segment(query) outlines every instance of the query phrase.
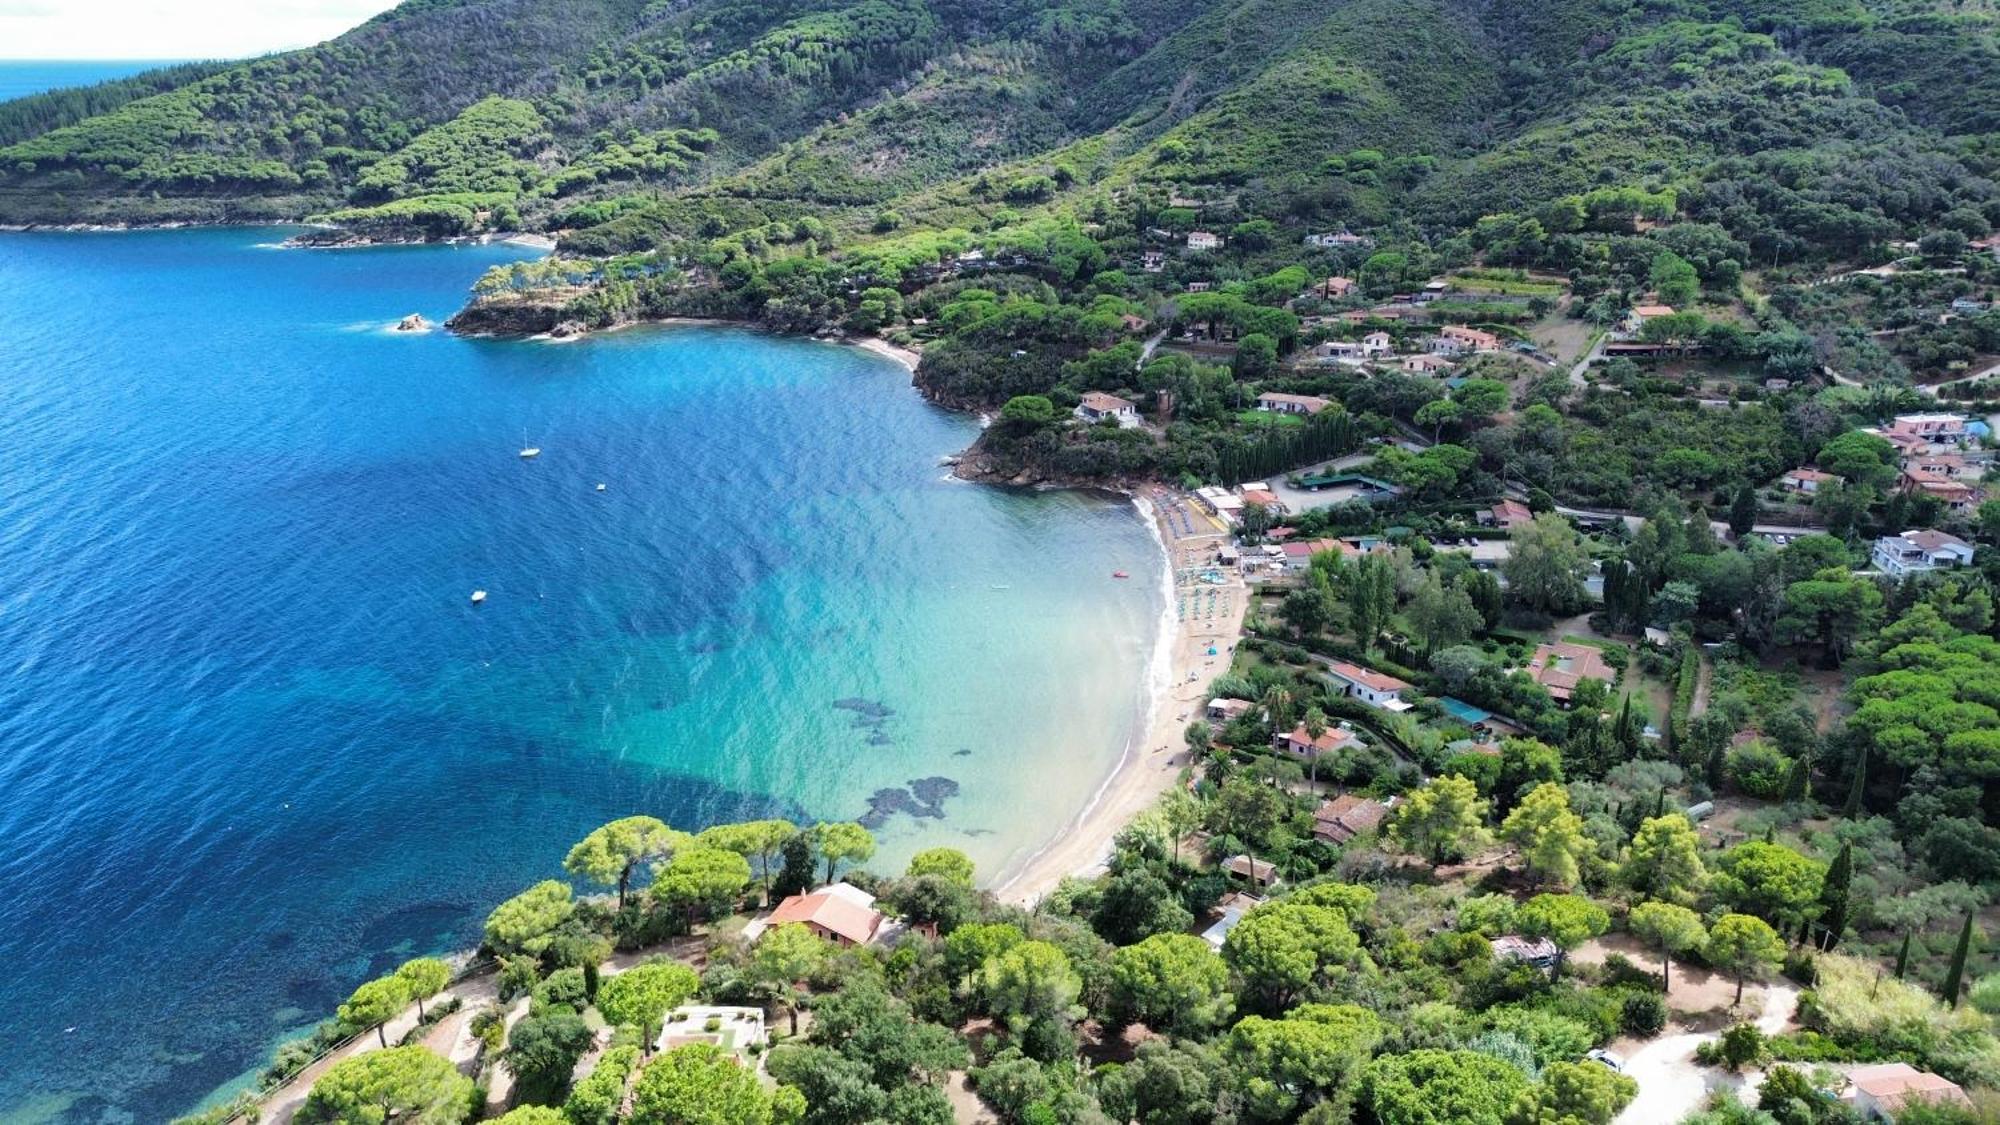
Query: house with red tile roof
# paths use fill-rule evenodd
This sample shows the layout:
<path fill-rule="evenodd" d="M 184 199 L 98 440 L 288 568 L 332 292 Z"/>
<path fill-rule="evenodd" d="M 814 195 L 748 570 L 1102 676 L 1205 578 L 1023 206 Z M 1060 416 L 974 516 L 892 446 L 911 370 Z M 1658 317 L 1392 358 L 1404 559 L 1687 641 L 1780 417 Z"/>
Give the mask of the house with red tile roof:
<path fill-rule="evenodd" d="M 1524 504 L 1508 497 L 1496 503 L 1478 516 L 1478 522 L 1484 526 L 1491 526 L 1510 530 L 1516 527 L 1532 522 L 1534 518 L 1532 511 Z"/>
<path fill-rule="evenodd" d="M 1814 494 L 1823 486 L 1842 479 L 1836 475 L 1812 468 L 1794 468 L 1785 473 L 1781 479 L 1781 485 L 1786 490 L 1809 495 Z"/>
<path fill-rule="evenodd" d="M 1973 1104 L 1962 1088 L 1949 1080 L 1900 1061 L 1856 1067 L 1848 1073 L 1849 1085 L 1842 1095 L 1864 1119 L 1876 1119 L 1893 1122 L 1897 1113 L 1913 1103 L 1920 1102 L 1971 1109 Z"/>
<path fill-rule="evenodd" d="M 1615 681 L 1616 673 L 1606 661 L 1601 651 L 1594 646 L 1564 642 L 1539 644 L 1526 667 L 1530 677 L 1545 688 L 1557 703 L 1567 706 L 1576 689 L 1584 679 L 1597 679 L 1608 685 Z"/>
<path fill-rule="evenodd" d="M 775 926 L 788 923 L 801 923 L 815 934 L 839 945 L 855 946 L 868 944 L 882 928 L 886 916 L 874 907 L 874 896 L 849 884 L 835 883 L 804 895 L 794 895 L 784 899 L 758 930 L 756 936 Z"/>
<path fill-rule="evenodd" d="M 1300 758 L 1309 759 L 1317 758 L 1355 744 L 1357 740 L 1351 732 L 1337 726 L 1330 726 L 1316 738 L 1312 737 L 1304 725 L 1300 724 L 1290 732 L 1273 736 L 1273 746 Z"/>
<path fill-rule="evenodd" d="M 1379 827 L 1389 814 L 1391 807 L 1389 803 L 1351 794 L 1343 794 L 1323 803 L 1315 813 L 1315 837 L 1333 844 L 1344 844 L 1356 836 Z"/>

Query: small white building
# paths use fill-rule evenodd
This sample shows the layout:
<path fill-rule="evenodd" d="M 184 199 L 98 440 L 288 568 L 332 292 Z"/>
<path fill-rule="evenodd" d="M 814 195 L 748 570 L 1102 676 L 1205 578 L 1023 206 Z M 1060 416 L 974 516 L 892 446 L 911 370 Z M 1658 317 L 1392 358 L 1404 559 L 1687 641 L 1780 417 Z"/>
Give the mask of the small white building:
<path fill-rule="evenodd" d="M 1220 249 L 1224 244 L 1223 237 L 1212 232 L 1196 230 L 1187 235 L 1186 245 L 1189 250 L 1206 252 Z"/>
<path fill-rule="evenodd" d="M 1887 536 L 1877 539 L 1870 554 L 1874 565 L 1885 574 L 1899 579 L 1909 575 L 1971 564 L 1975 548 L 1958 537 L 1933 529 L 1908 530 L 1897 536 Z"/>
<path fill-rule="evenodd" d="M 1815 494 L 1823 487 L 1841 479 L 1834 474 L 1811 468 L 1798 468 L 1786 472 L 1780 480 L 1784 489 L 1808 495 Z"/>
<path fill-rule="evenodd" d="M 1386 332 L 1376 331 L 1365 335 L 1361 340 L 1362 354 L 1368 358 L 1375 358 L 1392 354 L 1396 348 L 1394 338 Z"/>
<path fill-rule="evenodd" d="M 768 1041 L 763 1009 L 752 1007 L 686 1005 L 668 1012 L 663 1020 L 655 1050 L 663 1053 L 681 1046 L 696 1043 L 712 1044 L 742 1060 L 748 1059 L 753 1048 L 761 1050 Z"/>
<path fill-rule="evenodd" d="M 1849 1086 L 1842 1092 L 1841 1100 L 1848 1102 L 1864 1120 L 1879 1120 L 1893 1123 L 1898 1113 L 1910 1103 L 1920 1102 L 1971 1110 L 1973 1104 L 1962 1088 L 1949 1080 L 1900 1061 L 1856 1067 L 1848 1074 Z"/>
<path fill-rule="evenodd" d="M 1315 415 L 1331 406 L 1330 400 L 1321 397 L 1277 392 L 1265 392 L 1258 395 L 1256 407 L 1259 411 L 1300 415 Z"/>

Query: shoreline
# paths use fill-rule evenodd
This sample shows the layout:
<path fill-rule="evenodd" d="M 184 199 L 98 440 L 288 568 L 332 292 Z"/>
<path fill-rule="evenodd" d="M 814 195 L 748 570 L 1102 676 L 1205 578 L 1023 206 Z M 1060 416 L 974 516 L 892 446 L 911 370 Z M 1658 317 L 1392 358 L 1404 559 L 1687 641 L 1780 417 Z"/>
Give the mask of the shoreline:
<path fill-rule="evenodd" d="M 1202 585 L 1223 599 L 1222 612 L 1212 618 L 1180 617 L 1175 603 L 1188 588 L 1179 581 L 1180 572 L 1206 558 L 1227 534 L 1191 507 L 1182 493 L 1161 486 L 1149 486 L 1131 497 L 1150 524 L 1161 551 L 1169 597 L 1149 665 L 1149 697 L 1121 754 L 1078 815 L 1056 828 L 1046 844 L 1004 874 L 990 889 L 1003 902 L 1031 907 L 1067 877 L 1100 874 L 1107 865 L 1116 835 L 1178 783 L 1183 770 L 1192 764 L 1185 739 L 1186 727 L 1196 716 L 1210 683 L 1229 669 L 1247 608 L 1247 587 L 1237 575 L 1218 585 Z"/>

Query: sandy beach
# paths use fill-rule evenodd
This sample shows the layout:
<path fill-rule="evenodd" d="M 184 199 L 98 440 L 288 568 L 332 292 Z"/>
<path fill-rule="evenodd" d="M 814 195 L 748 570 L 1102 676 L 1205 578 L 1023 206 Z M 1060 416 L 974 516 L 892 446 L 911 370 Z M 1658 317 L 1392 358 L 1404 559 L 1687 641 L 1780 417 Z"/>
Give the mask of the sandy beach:
<path fill-rule="evenodd" d="M 893 360 L 914 373 L 921 359 L 921 353 L 915 349 L 898 346 L 878 337 L 869 336 L 851 341 L 853 345 Z"/>
<path fill-rule="evenodd" d="M 1237 571 L 1226 571 L 1223 585 L 1183 581 L 1180 577 L 1211 562 L 1216 547 L 1227 539 L 1223 529 L 1178 491 L 1153 486 L 1140 497 L 1151 512 L 1175 576 L 1175 602 L 1206 605 L 1213 590 L 1213 616 L 1197 609 L 1172 620 L 1165 682 L 1144 721 L 1143 740 L 1131 745 L 1082 814 L 1059 831 L 1049 844 L 993 888 L 1003 901 L 1031 906 L 1067 876 L 1099 874 L 1105 869 L 1117 833 L 1170 789 L 1190 759 L 1184 735 L 1188 723 L 1198 717 L 1210 683 L 1230 668 L 1232 649 L 1241 636 L 1248 592 Z"/>

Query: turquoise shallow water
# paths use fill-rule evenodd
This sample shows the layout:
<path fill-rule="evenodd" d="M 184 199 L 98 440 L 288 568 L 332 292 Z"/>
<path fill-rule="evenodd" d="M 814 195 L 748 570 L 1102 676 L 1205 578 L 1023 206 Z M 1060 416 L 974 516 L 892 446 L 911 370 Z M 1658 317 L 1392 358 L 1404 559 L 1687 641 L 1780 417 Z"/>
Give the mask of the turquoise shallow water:
<path fill-rule="evenodd" d="M 50 89 L 93 85 L 173 64 L 169 61 L 67 60 L 0 60 L 0 101 L 24 97 Z"/>
<path fill-rule="evenodd" d="M 1077 812 L 1120 752 L 1136 717 L 1162 600 L 1155 582 L 1110 580 L 1112 569 L 1157 573 L 1159 551 L 1129 505 L 1077 494 L 1017 494 L 949 482 L 936 462 L 974 436 L 972 422 L 922 403 L 901 368 L 859 350 L 719 328 L 641 328 L 565 345 L 396 335 L 384 326 L 412 310 L 442 320 L 485 266 L 518 253 L 499 247 L 307 252 L 270 249 L 282 231 L 0 235 L 0 435 L 0 965 L 0 1120 L 162 1120 L 259 1064 L 278 1036 L 327 1012 L 358 981 L 411 953 L 465 946 L 494 901 L 556 870 L 567 843 L 604 818 L 648 810 L 686 827 L 769 810 L 827 819 L 862 815 L 874 793 L 941 776 L 960 786 L 936 818 L 894 814 L 880 828 L 885 870 L 922 843 L 954 843 L 996 873 Z"/>

